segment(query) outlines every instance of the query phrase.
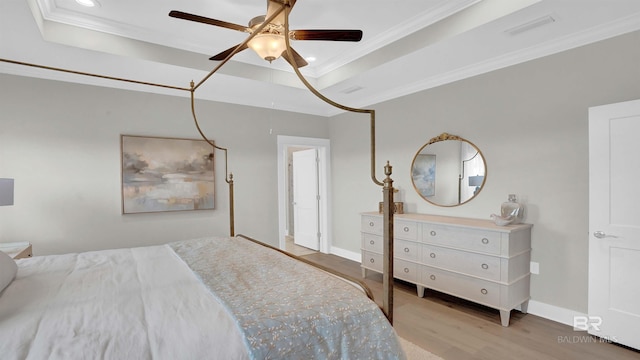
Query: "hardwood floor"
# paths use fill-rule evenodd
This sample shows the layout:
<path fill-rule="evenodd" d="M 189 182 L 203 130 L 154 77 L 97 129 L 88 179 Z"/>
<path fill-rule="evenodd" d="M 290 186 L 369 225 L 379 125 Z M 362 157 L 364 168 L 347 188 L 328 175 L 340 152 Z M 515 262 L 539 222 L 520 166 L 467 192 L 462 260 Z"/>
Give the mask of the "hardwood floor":
<path fill-rule="evenodd" d="M 293 236 L 285 236 L 285 250 L 290 253 L 299 256 L 307 255 L 315 253 L 316 251 L 307 248 L 299 245 L 295 244 Z"/>
<path fill-rule="evenodd" d="M 583 359 L 640 359 L 640 352 L 618 345 L 605 342 L 584 332 L 574 332 L 572 327 L 529 314 L 523 314 L 518 311 L 512 311 L 510 327 L 504 327 L 500 325 L 499 311 L 426 289 L 424 298 L 417 297 L 415 285 L 396 280 L 394 287 L 394 327 L 400 336 L 429 351 L 447 360 L 485 359 L 489 360 L 512 359 L 556 359 L 560 360 Z M 362 279 L 360 264 L 334 255 L 315 253 L 303 257 L 359 279 Z M 364 281 L 372 290 L 377 302 L 381 306 L 382 286 L 382 276 L 378 274 L 369 274 Z"/>

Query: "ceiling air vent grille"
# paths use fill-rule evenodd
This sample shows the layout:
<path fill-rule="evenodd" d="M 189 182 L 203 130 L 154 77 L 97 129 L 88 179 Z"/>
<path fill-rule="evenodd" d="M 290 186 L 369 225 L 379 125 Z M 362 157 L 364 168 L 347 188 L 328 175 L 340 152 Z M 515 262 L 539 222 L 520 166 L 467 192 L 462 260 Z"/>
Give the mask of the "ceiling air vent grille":
<path fill-rule="evenodd" d="M 347 88 L 341 91 L 341 93 L 348 94 L 350 94 L 363 89 L 363 87 L 361 86 L 353 86 L 348 88 Z"/>
<path fill-rule="evenodd" d="M 550 24 L 556 21 L 554 17 L 547 15 L 528 22 L 514 27 L 509 29 L 505 30 L 505 33 L 510 34 L 508 35 L 514 36 L 534 29 L 545 25 Z"/>

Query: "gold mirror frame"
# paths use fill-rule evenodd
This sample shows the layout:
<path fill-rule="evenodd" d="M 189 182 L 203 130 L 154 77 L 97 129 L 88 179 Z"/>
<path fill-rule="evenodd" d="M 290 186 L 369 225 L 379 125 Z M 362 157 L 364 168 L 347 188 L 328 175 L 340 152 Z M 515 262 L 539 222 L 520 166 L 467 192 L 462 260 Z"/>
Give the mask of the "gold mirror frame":
<path fill-rule="evenodd" d="M 467 139 L 446 133 L 442 134 L 431 139 L 416 152 L 410 168 L 412 185 L 418 194 L 425 200 L 434 205 L 444 207 L 453 207 L 467 203 L 480 193 L 486 182 L 487 170 L 486 160 L 478 147 Z M 452 140 L 460 143 L 457 152 L 452 150 L 457 144 L 445 147 L 442 143 L 439 150 L 435 144 Z M 431 151 L 424 151 L 432 144 Z M 463 153 L 465 146 L 467 151 Z M 440 157 L 440 163 L 437 162 Z"/>

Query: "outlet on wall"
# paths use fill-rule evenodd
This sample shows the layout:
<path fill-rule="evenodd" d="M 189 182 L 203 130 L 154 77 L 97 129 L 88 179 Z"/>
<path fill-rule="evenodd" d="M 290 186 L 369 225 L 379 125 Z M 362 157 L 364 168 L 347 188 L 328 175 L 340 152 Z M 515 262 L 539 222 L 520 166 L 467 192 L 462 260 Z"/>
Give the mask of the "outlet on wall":
<path fill-rule="evenodd" d="M 535 262 L 530 262 L 530 272 L 533 274 L 539 274 L 539 263 Z"/>

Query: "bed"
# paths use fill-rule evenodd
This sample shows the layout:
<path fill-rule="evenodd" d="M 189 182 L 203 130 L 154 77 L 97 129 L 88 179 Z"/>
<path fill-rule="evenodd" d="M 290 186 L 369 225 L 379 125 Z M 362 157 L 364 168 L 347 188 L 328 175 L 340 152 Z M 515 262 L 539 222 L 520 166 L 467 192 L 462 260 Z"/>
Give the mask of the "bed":
<path fill-rule="evenodd" d="M 240 235 L 235 237 L 194 239 L 157 246 L 35 257 L 15 261 L 0 253 L 0 286 L 7 286 L 0 293 L 0 352 L 2 359 L 369 359 L 405 359 L 396 334 L 381 310 L 357 284 L 320 269 Z M 15 280 L 10 276 L 15 266 Z"/>

